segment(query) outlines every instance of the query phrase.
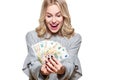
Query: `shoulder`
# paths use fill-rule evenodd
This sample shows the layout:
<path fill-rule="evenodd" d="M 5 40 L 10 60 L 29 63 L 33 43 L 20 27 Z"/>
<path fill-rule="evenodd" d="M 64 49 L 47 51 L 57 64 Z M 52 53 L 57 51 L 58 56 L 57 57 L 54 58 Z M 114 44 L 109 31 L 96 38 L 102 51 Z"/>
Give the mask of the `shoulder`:
<path fill-rule="evenodd" d="M 71 41 L 69 42 L 80 41 L 81 43 L 82 39 L 82 38 L 80 34 L 79 33 L 75 33 L 69 40 Z"/>
<path fill-rule="evenodd" d="M 27 32 L 25 37 L 26 37 L 27 44 L 28 43 L 31 45 L 35 43 L 38 37 L 37 38 L 37 34 L 35 30 L 33 30 L 28 32 Z"/>
<path fill-rule="evenodd" d="M 26 37 L 27 38 L 34 37 L 32 36 L 37 35 L 36 31 L 34 30 L 27 32 Z"/>
<path fill-rule="evenodd" d="M 76 34 L 72 37 L 79 39 L 82 39 L 81 35 L 79 33 L 74 33 Z"/>
<path fill-rule="evenodd" d="M 80 34 L 79 33 L 75 33 L 71 38 L 67 39 L 66 38 L 66 43 L 68 48 L 73 47 L 71 48 L 75 47 L 79 47 L 82 41 L 82 38 Z"/>

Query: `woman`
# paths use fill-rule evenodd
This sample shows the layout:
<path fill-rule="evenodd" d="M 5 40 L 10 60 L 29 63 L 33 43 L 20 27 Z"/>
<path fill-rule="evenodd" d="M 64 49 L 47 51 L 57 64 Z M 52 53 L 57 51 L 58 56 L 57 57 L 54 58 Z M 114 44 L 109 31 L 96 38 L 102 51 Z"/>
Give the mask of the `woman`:
<path fill-rule="evenodd" d="M 65 0 L 44 0 L 42 6 L 41 13 L 39 21 L 40 23 L 39 27 L 37 27 L 35 31 L 31 31 L 27 33 L 26 38 L 27 45 L 28 49 L 28 54 L 24 63 L 23 70 L 29 77 L 29 80 L 78 80 L 82 75 L 80 63 L 78 57 L 78 53 L 81 42 L 81 37 L 79 34 L 75 33 L 73 27 L 72 29 L 71 22 L 69 12 Z M 65 47 L 69 55 L 69 57 L 61 61 L 57 60 L 58 59 L 53 56 L 49 57 L 45 59 L 45 64 L 41 64 L 38 59 L 35 55 L 34 51 L 33 51 L 31 46 L 41 41 L 47 40 L 45 39 L 55 41 L 60 43 L 61 45 Z"/>

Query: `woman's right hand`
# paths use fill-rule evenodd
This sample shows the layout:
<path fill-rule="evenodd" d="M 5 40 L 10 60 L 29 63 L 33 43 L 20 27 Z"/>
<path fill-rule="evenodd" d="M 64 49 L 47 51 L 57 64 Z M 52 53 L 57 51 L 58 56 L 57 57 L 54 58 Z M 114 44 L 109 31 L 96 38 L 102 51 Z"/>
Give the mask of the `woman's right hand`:
<path fill-rule="evenodd" d="M 46 64 L 51 63 L 46 60 L 46 63 L 42 65 L 41 69 L 40 70 L 41 74 L 44 75 L 48 75 L 54 72 L 54 71 L 49 68 Z"/>

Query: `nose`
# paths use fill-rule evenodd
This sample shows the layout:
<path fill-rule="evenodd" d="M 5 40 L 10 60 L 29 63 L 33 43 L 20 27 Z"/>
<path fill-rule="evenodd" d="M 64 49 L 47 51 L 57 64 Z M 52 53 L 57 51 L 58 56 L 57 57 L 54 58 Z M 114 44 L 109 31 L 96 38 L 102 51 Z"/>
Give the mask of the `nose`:
<path fill-rule="evenodd" d="M 56 23 L 56 18 L 54 16 L 52 19 L 52 23 Z"/>

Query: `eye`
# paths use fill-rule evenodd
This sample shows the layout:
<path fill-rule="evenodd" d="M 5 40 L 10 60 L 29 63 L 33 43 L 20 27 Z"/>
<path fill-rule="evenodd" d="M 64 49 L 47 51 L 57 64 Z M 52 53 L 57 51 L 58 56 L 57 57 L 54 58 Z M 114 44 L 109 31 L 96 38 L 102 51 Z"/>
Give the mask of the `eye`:
<path fill-rule="evenodd" d="M 51 15 L 47 15 L 48 19 L 49 18 L 53 17 Z"/>
<path fill-rule="evenodd" d="M 57 15 L 57 17 L 61 17 L 61 15 Z"/>

